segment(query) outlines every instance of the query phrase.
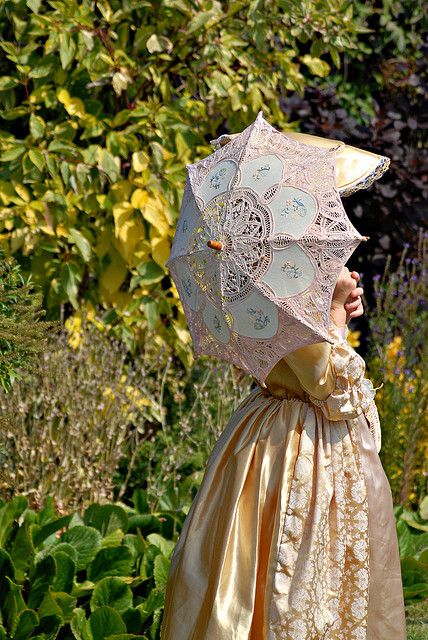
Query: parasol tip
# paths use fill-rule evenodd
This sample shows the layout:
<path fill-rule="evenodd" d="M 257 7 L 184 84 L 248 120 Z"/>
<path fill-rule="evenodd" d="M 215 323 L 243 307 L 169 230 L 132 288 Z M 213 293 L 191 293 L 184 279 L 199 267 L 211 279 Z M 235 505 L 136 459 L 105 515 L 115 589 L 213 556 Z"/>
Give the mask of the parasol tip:
<path fill-rule="evenodd" d="M 207 245 L 211 248 L 213 248 L 219 251 L 222 249 L 222 242 L 214 240 L 209 240 L 208 242 L 207 240 Z"/>
<path fill-rule="evenodd" d="M 368 241 L 370 238 L 369 236 L 362 236 L 364 241 Z"/>

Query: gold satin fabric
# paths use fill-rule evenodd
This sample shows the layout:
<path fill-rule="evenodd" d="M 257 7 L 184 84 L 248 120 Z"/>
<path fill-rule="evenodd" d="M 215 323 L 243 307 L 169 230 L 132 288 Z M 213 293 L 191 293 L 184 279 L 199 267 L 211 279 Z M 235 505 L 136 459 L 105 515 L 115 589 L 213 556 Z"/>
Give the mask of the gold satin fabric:
<path fill-rule="evenodd" d="M 319 407 L 308 401 L 308 392 L 324 399 L 334 386 L 334 371 L 329 358 L 330 344 L 323 343 L 305 347 L 278 363 L 266 389 L 257 386 L 240 404 L 216 443 L 207 464 L 203 480 L 189 511 L 173 554 L 166 592 L 160 640 L 406 640 L 404 607 L 397 539 L 390 486 L 382 466 L 366 419 L 363 414 L 352 420 L 329 421 Z"/>
<path fill-rule="evenodd" d="M 327 148 L 340 145 L 340 147 L 337 152 L 336 163 L 336 183 L 339 188 L 349 187 L 354 184 L 363 180 L 375 171 L 382 156 L 378 154 L 346 144 L 342 141 L 306 134 L 299 132 L 285 132 L 286 136 L 305 144 L 312 144 L 319 147 Z"/>

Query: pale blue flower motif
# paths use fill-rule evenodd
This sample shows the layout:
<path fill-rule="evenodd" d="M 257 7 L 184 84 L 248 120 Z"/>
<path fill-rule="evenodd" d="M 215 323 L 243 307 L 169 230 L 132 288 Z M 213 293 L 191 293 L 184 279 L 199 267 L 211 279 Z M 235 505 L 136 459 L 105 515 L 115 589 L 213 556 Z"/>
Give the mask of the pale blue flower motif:
<path fill-rule="evenodd" d="M 306 207 L 303 202 L 296 197 L 292 198 L 294 199 L 290 199 L 285 202 L 285 205 L 280 214 L 286 217 L 291 214 L 296 214 L 303 218 L 306 215 L 307 211 Z"/>
<path fill-rule="evenodd" d="M 251 307 L 247 309 L 247 314 L 254 316 L 254 329 L 259 330 L 264 329 L 270 321 L 269 315 L 264 314 L 262 309 L 257 310 Z"/>
<path fill-rule="evenodd" d="M 302 274 L 301 268 L 299 267 L 294 263 L 292 263 L 287 261 L 282 265 L 281 270 L 285 272 L 285 275 L 289 278 L 297 278 L 301 276 Z"/>
<path fill-rule="evenodd" d="M 226 171 L 226 167 L 224 167 L 221 169 L 210 178 L 210 186 L 216 189 L 219 189 L 221 185 L 221 178 L 225 175 Z"/>
<path fill-rule="evenodd" d="M 217 314 L 214 314 L 213 319 L 213 324 L 216 331 L 220 332 L 221 330 L 221 326 L 220 321 Z"/>
<path fill-rule="evenodd" d="M 182 284 L 184 289 L 186 293 L 189 298 L 192 296 L 192 283 L 190 278 L 186 278 L 188 279 L 181 279 Z"/>
<path fill-rule="evenodd" d="M 253 179 L 255 180 L 259 180 L 266 175 L 269 170 L 270 172 L 270 165 L 266 164 L 267 165 L 262 166 L 255 171 L 252 175 Z"/>

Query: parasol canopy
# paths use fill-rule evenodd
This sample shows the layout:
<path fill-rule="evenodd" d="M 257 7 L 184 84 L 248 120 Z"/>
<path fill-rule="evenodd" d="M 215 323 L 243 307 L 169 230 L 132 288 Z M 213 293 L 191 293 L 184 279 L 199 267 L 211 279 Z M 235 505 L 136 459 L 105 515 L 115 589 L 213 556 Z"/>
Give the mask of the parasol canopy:
<path fill-rule="evenodd" d="M 364 237 L 353 226 L 344 209 L 335 180 L 336 150 L 340 147 L 318 148 L 292 139 L 269 124 L 260 111 L 253 123 L 228 143 L 200 161 L 186 166 L 187 179 L 173 243 L 167 265 L 180 297 L 193 342 L 195 356 L 207 354 L 232 363 L 254 376 L 262 386 L 269 372 L 282 357 L 300 347 L 325 340 L 331 342 L 328 332 L 332 294 L 341 269 Z"/>

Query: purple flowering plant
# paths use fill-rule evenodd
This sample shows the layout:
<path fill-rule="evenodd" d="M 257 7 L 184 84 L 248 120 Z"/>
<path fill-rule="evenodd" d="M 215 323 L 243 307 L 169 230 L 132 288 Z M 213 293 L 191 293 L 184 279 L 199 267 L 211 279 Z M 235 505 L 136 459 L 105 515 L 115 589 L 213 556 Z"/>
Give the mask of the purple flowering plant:
<path fill-rule="evenodd" d="M 382 446 L 380 454 L 384 467 L 390 481 L 394 502 L 416 508 L 428 491 L 428 373 L 427 369 L 428 355 L 428 234 L 420 230 L 414 246 L 404 246 L 397 269 L 391 272 L 389 257 L 382 275 L 376 275 L 373 279 L 375 306 L 368 310 L 370 344 L 366 359 L 369 376 L 377 386 L 383 384 L 377 393 L 376 400 L 381 420 L 382 436 Z"/>

